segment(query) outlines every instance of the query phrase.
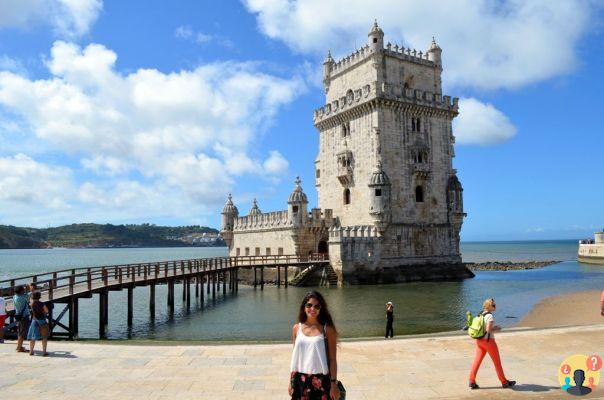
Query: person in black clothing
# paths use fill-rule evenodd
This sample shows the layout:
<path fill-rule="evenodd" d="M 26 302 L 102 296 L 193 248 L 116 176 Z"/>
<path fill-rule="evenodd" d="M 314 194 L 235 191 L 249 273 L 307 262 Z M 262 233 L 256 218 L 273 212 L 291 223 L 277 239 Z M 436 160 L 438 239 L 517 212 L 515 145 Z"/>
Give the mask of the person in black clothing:
<path fill-rule="evenodd" d="M 385 337 L 388 338 L 388 337 L 392 338 L 393 336 L 393 306 L 392 302 L 388 302 L 386 312 L 387 320 Z"/>

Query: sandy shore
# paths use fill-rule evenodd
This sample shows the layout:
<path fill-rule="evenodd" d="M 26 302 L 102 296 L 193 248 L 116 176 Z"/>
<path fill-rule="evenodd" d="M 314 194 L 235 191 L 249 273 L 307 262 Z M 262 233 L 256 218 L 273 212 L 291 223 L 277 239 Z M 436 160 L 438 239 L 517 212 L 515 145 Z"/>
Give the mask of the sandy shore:
<path fill-rule="evenodd" d="M 517 326 L 539 328 L 562 326 L 604 324 L 604 318 L 600 314 L 600 291 L 594 290 L 586 291 L 554 296 L 542 300 L 521 320 Z"/>

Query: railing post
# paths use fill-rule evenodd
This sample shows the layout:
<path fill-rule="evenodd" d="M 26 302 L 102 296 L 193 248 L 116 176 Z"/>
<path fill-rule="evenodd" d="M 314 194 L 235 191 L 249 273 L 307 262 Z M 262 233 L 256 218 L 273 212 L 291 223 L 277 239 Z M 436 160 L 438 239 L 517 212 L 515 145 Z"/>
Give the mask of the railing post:
<path fill-rule="evenodd" d="M 52 284 L 53 282 L 52 280 L 49 282 L 48 293 L 48 300 L 53 300 L 53 291 L 54 289 Z"/>
<path fill-rule="evenodd" d="M 89 267 L 87 270 L 87 290 L 90 291 L 92 290 L 92 281 L 91 270 Z"/>
<path fill-rule="evenodd" d="M 122 284 L 123 280 L 123 272 L 122 268 L 119 268 L 119 276 L 118 281 L 120 285 Z"/>
<path fill-rule="evenodd" d="M 148 275 L 148 265 L 144 265 L 143 268 L 143 280 L 146 281 L 147 281 Z"/>
<path fill-rule="evenodd" d="M 74 290 L 75 278 L 75 270 L 72 270 L 69 279 L 69 294 L 72 295 L 73 295 Z"/>
<path fill-rule="evenodd" d="M 53 275 L 52 286 L 55 287 L 57 286 L 57 272 L 53 272 L 52 277 Z"/>
<path fill-rule="evenodd" d="M 169 264 L 167 261 L 164 266 L 164 277 L 167 278 L 168 276 L 168 272 Z"/>
<path fill-rule="evenodd" d="M 102 278 L 104 286 L 107 286 L 108 284 L 108 275 L 107 271 L 103 266 L 102 271 Z"/>

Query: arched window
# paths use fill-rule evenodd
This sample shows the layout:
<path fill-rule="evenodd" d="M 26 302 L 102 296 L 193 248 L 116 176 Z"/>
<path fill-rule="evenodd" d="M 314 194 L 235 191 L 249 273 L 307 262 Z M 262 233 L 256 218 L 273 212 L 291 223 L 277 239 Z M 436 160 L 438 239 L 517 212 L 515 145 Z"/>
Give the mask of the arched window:
<path fill-rule="evenodd" d="M 416 127 L 418 132 L 421 132 L 421 121 L 419 117 L 416 122 Z"/>
<path fill-rule="evenodd" d="M 350 190 L 347 188 L 346 188 L 343 193 L 343 201 L 345 205 L 351 204 L 350 203 Z"/>
<path fill-rule="evenodd" d="M 415 190 L 415 196 L 416 202 L 423 202 L 424 200 L 424 191 L 422 186 L 417 186 Z"/>

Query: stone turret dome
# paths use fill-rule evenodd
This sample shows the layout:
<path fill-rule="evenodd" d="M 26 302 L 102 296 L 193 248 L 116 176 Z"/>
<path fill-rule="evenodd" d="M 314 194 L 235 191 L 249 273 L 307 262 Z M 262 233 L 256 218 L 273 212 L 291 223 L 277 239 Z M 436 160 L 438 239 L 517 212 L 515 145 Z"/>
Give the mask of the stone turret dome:
<path fill-rule="evenodd" d="M 261 214 L 261 211 L 258 206 L 256 198 L 254 198 L 252 207 L 249 212 L 249 215 L 256 215 Z"/>
<path fill-rule="evenodd" d="M 232 200 L 232 196 L 229 192 L 228 198 L 222 210 L 222 214 L 231 214 L 238 215 L 238 210 L 236 206 L 234 204 Z"/>
<path fill-rule="evenodd" d="M 438 51 L 442 51 L 442 50 L 438 44 L 436 42 L 434 37 L 433 36 L 430 48 L 429 47 L 428 52 Z"/>
<path fill-rule="evenodd" d="M 308 203 L 307 197 L 305 193 L 303 191 L 300 185 L 301 181 L 299 177 L 296 177 L 295 183 L 295 187 L 289 197 L 288 203 Z"/>
<path fill-rule="evenodd" d="M 331 52 L 329 49 L 326 57 L 323 63 L 324 64 L 329 64 L 334 63 L 334 59 L 332 57 Z"/>
<path fill-rule="evenodd" d="M 377 163 L 377 168 L 373 173 L 370 179 L 369 187 L 370 186 L 383 186 L 390 185 L 390 183 L 389 179 L 387 175 L 382 169 L 381 161 Z"/>
<path fill-rule="evenodd" d="M 378 34 L 384 35 L 384 34 L 383 30 L 378 26 L 377 18 L 374 22 L 374 23 L 370 32 L 369 31 L 369 35 Z"/>

